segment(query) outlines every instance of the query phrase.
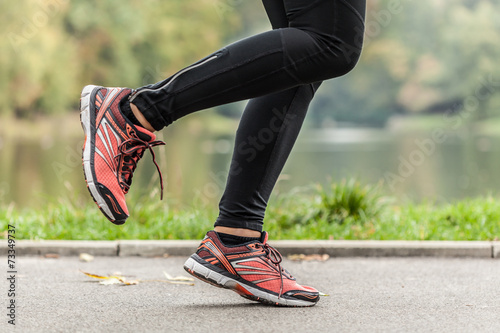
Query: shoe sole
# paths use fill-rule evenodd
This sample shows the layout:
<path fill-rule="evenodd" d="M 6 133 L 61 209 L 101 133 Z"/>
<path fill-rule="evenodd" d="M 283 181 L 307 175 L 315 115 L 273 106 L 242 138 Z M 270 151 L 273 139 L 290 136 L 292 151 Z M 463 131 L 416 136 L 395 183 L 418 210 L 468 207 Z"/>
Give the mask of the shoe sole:
<path fill-rule="evenodd" d="M 184 268 L 188 273 L 201 280 L 217 287 L 232 290 L 241 296 L 248 299 L 270 305 L 293 307 L 308 307 L 313 306 L 318 302 L 310 302 L 280 297 L 263 291 L 219 273 L 213 270 L 197 261 L 198 257 L 196 254 L 187 259 L 184 265 Z M 204 260 L 200 258 L 199 260 Z"/>
<path fill-rule="evenodd" d="M 103 214 L 113 223 L 117 225 L 121 225 L 126 221 L 118 221 L 113 215 L 109 206 L 108 206 L 98 190 L 95 181 L 95 176 L 92 170 L 93 160 L 92 155 L 92 148 L 94 145 L 96 128 L 95 119 L 95 109 L 92 105 L 91 97 L 94 90 L 102 88 L 94 85 L 86 85 L 81 92 L 80 105 L 80 120 L 85 136 L 84 146 L 82 152 L 83 167 L 85 178 L 89 192 Z"/>

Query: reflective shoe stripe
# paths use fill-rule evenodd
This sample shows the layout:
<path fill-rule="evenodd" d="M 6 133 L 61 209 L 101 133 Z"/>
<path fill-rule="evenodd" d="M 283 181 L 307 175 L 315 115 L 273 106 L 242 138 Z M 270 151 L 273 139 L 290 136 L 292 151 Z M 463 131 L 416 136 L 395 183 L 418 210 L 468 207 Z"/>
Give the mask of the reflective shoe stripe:
<path fill-rule="evenodd" d="M 191 66 L 185 68 L 177 73 L 167 82 L 163 85 L 159 87 L 154 89 L 148 88 L 139 89 L 129 97 L 129 102 L 133 102 L 137 96 L 144 92 L 151 92 L 158 91 L 164 88 L 165 88 L 178 77 L 182 74 L 188 71 L 201 66 L 217 58 L 218 58 L 218 54 L 216 54 L 206 59 L 194 64 Z"/>
<path fill-rule="evenodd" d="M 231 274 L 237 275 L 237 273 L 231 264 L 217 246 L 212 240 L 208 238 L 208 239 L 204 240 L 200 246 L 200 248 L 203 248 L 207 250 L 215 256 L 224 266 Z"/>

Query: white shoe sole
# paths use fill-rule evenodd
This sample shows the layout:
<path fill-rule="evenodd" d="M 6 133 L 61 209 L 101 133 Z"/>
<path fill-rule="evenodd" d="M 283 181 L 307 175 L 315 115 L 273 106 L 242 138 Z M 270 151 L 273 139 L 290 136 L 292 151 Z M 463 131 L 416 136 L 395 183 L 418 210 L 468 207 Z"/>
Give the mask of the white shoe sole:
<path fill-rule="evenodd" d="M 218 287 L 232 290 L 244 297 L 252 300 L 261 302 L 266 304 L 275 305 L 295 307 L 306 307 L 315 305 L 317 302 L 309 302 L 305 301 L 288 299 L 264 292 L 261 290 L 252 287 L 246 284 L 242 285 L 240 282 L 212 270 L 199 263 L 194 258 L 188 258 L 184 265 L 184 269 L 192 275 L 203 281 Z"/>
<path fill-rule="evenodd" d="M 85 139 L 84 148 L 82 152 L 83 168 L 88 188 L 93 198 L 101 210 L 110 221 L 116 221 L 110 209 L 97 189 L 91 167 L 91 146 L 92 138 L 91 129 L 92 125 L 90 119 L 91 115 L 90 108 L 91 95 L 95 88 L 101 88 L 94 85 L 86 85 L 81 92 L 80 107 L 80 121 L 85 134 Z"/>

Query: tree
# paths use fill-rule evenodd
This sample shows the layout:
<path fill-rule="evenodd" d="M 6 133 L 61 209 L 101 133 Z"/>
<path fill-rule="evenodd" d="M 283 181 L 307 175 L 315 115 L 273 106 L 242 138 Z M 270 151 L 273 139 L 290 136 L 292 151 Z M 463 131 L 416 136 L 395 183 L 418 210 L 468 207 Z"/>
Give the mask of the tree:
<path fill-rule="evenodd" d="M 38 113 L 46 114 L 62 112 L 77 108 L 79 91 L 83 85 L 91 83 L 112 86 L 139 86 L 157 81 L 220 47 L 227 34 L 238 28 L 238 22 L 234 16 L 221 17 L 213 0 L 125 1 L 111 0 L 101 1 L 95 0 L 81 1 L 51 0 L 45 1 L 24 0 L 14 2 L 2 1 L 0 9 L 8 19 L 0 20 L 0 29 L 5 32 L 5 38 L 0 39 L 0 66 L 2 73 L 0 80 L 0 114 L 14 114 L 18 116 L 26 116 Z"/>

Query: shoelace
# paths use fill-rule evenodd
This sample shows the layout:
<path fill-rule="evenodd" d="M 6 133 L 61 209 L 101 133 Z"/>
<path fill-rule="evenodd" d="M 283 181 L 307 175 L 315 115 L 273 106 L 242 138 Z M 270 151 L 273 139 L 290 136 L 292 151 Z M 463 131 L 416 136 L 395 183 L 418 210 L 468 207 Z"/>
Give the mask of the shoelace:
<path fill-rule="evenodd" d="M 277 265 L 280 275 L 280 281 L 281 283 L 280 288 L 280 292 L 278 297 L 279 299 L 282 295 L 283 291 L 283 269 L 280 264 L 281 264 L 282 260 L 283 259 L 281 254 L 273 247 L 267 244 L 267 242 L 264 244 L 259 244 L 263 249 L 266 253 L 266 255 L 270 260 L 273 264 Z"/>
<path fill-rule="evenodd" d="M 132 137 L 122 142 L 118 148 L 119 154 L 115 158 L 119 169 L 125 167 L 125 170 L 121 170 L 123 175 L 124 174 L 128 175 L 125 180 L 126 192 L 130 188 L 133 175 L 133 173 L 137 165 L 138 160 L 142 157 L 145 150 L 148 148 L 152 155 L 152 159 L 157 169 L 159 176 L 160 180 L 161 192 L 161 199 L 163 199 L 163 181 L 162 174 L 158 165 L 155 158 L 155 154 L 152 148 L 161 145 L 165 145 L 165 142 L 161 141 L 152 141 L 150 142 L 144 141 L 136 137 Z M 119 163 L 121 162 L 125 162 L 124 159 L 126 156 L 130 157 L 131 163 Z M 117 180 L 121 183 L 123 182 L 120 179 Z M 131 148 L 126 148 L 128 144 Z"/>

